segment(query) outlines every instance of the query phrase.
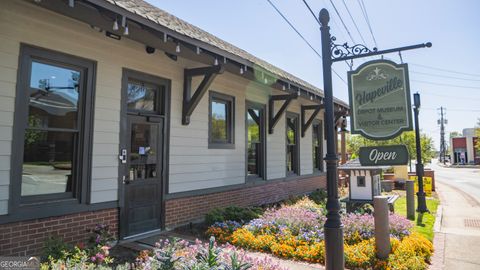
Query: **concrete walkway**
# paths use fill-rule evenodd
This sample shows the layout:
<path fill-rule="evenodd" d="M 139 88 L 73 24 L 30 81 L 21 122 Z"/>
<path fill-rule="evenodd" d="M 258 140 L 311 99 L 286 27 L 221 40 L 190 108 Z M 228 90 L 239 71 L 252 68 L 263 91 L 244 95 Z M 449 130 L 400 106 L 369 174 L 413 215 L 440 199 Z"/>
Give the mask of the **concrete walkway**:
<path fill-rule="evenodd" d="M 440 229 L 436 234 L 434 241 L 435 248 L 436 248 L 431 269 L 438 269 L 455 270 L 459 269 L 466 270 L 480 270 L 480 203 L 474 198 L 461 190 L 442 181 L 437 181 L 437 193 L 439 194 L 442 204 L 443 212 Z"/>

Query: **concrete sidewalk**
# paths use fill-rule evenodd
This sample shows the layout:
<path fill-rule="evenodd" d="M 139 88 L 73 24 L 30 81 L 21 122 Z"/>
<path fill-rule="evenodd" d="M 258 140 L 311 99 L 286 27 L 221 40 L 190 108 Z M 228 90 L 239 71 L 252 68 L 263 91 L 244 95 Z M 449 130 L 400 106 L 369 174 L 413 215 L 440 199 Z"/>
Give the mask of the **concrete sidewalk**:
<path fill-rule="evenodd" d="M 436 232 L 434 241 L 435 253 L 432 259 L 432 265 L 431 269 L 438 269 L 455 270 L 459 269 L 466 270 L 471 270 L 480 269 L 480 203 L 474 198 L 462 191 L 454 187 L 437 181 L 438 193 L 442 202 L 443 214 L 441 218 L 441 225 L 438 232 Z"/>

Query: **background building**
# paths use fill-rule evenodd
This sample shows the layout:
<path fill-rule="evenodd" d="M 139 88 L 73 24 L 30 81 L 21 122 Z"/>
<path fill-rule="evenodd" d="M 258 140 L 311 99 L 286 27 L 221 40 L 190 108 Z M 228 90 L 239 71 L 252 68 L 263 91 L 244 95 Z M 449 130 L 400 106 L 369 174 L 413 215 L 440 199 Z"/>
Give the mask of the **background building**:
<path fill-rule="evenodd" d="M 459 137 L 455 137 L 451 138 L 451 142 L 452 152 L 451 160 L 452 164 L 480 164 L 480 151 L 475 148 L 478 138 L 475 134 L 475 128 L 466 128 L 468 129 L 463 129 L 462 134 L 463 136 Z"/>

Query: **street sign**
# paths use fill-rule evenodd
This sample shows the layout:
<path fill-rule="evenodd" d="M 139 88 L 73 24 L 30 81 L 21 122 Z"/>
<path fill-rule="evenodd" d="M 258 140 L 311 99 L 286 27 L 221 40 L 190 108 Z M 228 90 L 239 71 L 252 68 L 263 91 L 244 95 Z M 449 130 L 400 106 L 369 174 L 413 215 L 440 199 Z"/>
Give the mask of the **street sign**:
<path fill-rule="evenodd" d="M 359 153 L 359 159 L 362 166 L 371 166 L 394 165 L 408 165 L 409 154 L 406 145 L 392 145 L 390 146 L 379 146 L 365 147 L 361 147 Z"/>
<path fill-rule="evenodd" d="M 427 196 L 431 196 L 432 194 L 432 177 L 423 177 L 423 181 L 424 191 Z M 416 176 L 410 176 L 409 178 L 410 180 L 414 180 L 414 188 L 415 192 L 418 192 L 419 187 L 418 184 L 418 177 Z"/>
<path fill-rule="evenodd" d="M 411 104 L 409 84 L 408 69 L 407 64 L 397 64 L 388 60 L 373 60 L 359 66 L 356 70 L 348 72 L 349 97 L 351 108 L 351 134 L 360 134 L 365 137 L 374 140 L 386 140 L 397 136 L 404 131 L 412 130 Z"/>

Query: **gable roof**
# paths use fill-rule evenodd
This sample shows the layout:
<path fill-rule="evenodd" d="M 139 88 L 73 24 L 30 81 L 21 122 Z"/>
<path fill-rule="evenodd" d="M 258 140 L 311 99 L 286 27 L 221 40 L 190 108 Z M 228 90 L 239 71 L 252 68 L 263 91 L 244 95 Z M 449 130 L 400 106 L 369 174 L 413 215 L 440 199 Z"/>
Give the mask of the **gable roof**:
<path fill-rule="evenodd" d="M 102 0 L 139 16 L 182 35 L 215 47 L 227 53 L 244 59 L 277 76 L 323 96 L 324 96 L 323 90 L 275 66 L 217 37 L 165 11 L 142 0 Z M 340 104 L 348 109 L 348 104 L 340 99 L 334 98 L 335 103 Z"/>

